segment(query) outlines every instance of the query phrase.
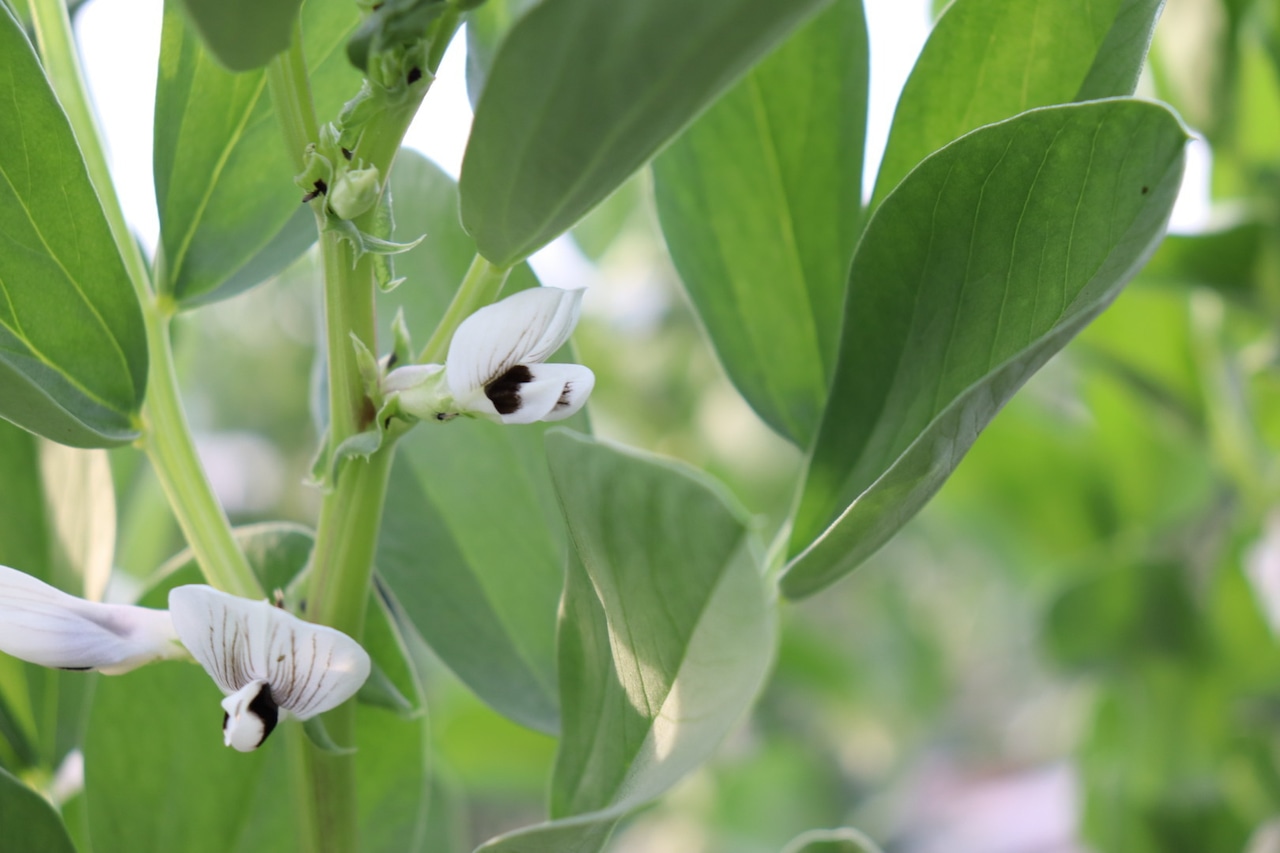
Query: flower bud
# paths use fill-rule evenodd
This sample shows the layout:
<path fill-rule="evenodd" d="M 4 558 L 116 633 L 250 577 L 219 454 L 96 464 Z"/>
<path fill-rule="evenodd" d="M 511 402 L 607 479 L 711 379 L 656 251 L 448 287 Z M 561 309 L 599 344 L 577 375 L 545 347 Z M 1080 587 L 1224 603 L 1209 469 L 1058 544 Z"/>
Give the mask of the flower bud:
<path fill-rule="evenodd" d="M 376 167 L 349 169 L 342 172 L 336 179 L 328 194 L 329 208 L 340 218 L 346 220 L 354 219 L 369 210 L 377 201 L 381 188 L 380 173 Z"/>

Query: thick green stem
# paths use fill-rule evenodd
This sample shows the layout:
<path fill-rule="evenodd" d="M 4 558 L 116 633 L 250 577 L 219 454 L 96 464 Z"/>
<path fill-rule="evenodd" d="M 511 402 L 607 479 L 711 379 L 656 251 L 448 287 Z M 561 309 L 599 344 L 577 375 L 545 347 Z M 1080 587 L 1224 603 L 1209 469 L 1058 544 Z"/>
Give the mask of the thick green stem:
<path fill-rule="evenodd" d="M 88 100 L 65 4 L 60 0 L 30 0 L 41 54 L 47 73 L 72 126 L 105 215 L 139 301 L 144 320 L 149 358 L 146 402 L 142 412 L 143 434 L 142 444 L 152 462 L 185 535 L 209 583 L 223 590 L 248 597 L 262 597 L 262 589 L 235 540 L 228 520 L 203 471 L 181 405 L 168 330 L 173 305 L 155 296 L 141 251 L 130 230 L 114 188 L 94 116 Z"/>
<path fill-rule="evenodd" d="M 207 580 L 212 586 L 233 594 L 256 599 L 264 597 L 264 592 L 233 535 L 228 518 L 214 494 L 201 464 L 182 408 L 168 331 L 168 320 L 152 299 L 143 309 L 149 351 L 148 396 L 143 412 L 145 428 L 143 444 L 186 538 Z"/>
<path fill-rule="evenodd" d="M 496 301 L 510 272 L 510 268 L 497 267 L 477 254 L 453 299 L 435 330 L 417 359 L 418 363 L 443 363 L 452 337 L 459 324 L 478 309 Z"/>

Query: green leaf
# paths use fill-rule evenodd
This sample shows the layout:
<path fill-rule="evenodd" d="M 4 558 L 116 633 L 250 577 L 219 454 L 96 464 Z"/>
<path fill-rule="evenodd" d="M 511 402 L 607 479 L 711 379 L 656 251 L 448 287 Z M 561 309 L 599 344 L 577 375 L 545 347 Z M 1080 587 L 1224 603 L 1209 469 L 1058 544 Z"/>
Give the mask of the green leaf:
<path fill-rule="evenodd" d="M 820 6 L 823 0 L 702 0 L 651 0 L 642 4 L 615 0 L 545 0 L 520 18 L 502 43 L 478 106 L 462 170 L 462 218 L 486 259 L 503 267 L 518 262 L 562 233 L 619 186 L 756 61 Z"/>
<path fill-rule="evenodd" d="M 104 447 L 128 442 L 137 436 L 136 416 L 145 392 L 147 353 L 142 316 L 72 130 L 20 25 L 6 9 L 0 9 L 0 137 L 5 142 L 0 148 L 0 416 L 59 443 L 82 447 Z"/>
<path fill-rule="evenodd" d="M 788 597 L 807 595 L 846 574 L 888 540 L 938 489 L 986 425 L 1016 390 L 1117 295 L 1158 243 L 1180 183 L 1187 135 L 1176 117 L 1158 104 L 1116 100 L 1036 110 L 971 133 L 924 161 L 881 206 L 868 225 L 852 265 L 839 363 L 796 515 L 790 547 L 794 559 L 780 583 Z"/>
<path fill-rule="evenodd" d="M 53 536 L 54 584 L 72 593 L 93 600 L 102 600 L 112 571 L 115 549 L 116 523 L 115 492 L 106 451 L 100 449 L 86 450 L 66 447 L 49 442 L 40 442 L 39 450 L 47 523 Z"/>
<path fill-rule="evenodd" d="M 404 612 L 431 648 L 479 697 L 510 718 L 537 730 L 555 732 L 558 726 L 555 690 L 555 623 L 567 543 L 545 462 L 541 438 L 546 426 L 509 427 L 477 420 L 421 424 L 400 441 L 379 538 L 377 569 Z M 402 309 L 416 340 L 423 340 L 439 320 L 476 251 L 457 219 L 457 185 L 423 156 L 404 149 L 391 176 L 398 236 L 428 235 L 423 244 L 402 257 L 397 269 L 407 280 L 392 293 L 378 295 L 378 316 L 389 319 Z M 513 271 L 506 287 L 515 291 L 538 283 L 524 263 Z"/>
<path fill-rule="evenodd" d="M 532 7 L 537 0 L 487 0 L 467 14 L 466 21 L 467 46 L 466 79 L 468 95 L 473 108 L 477 105 L 500 45 L 516 21 Z"/>
<path fill-rule="evenodd" d="M 141 668 L 125 678 L 101 678 L 95 691 L 84 747 L 90 835 L 94 849 L 135 851 L 141 853 L 182 850 L 191 853 L 228 853 L 257 803 L 267 799 L 283 809 L 288 807 L 287 791 L 278 789 L 266 775 L 268 761 L 280 761 L 285 738 L 278 734 L 255 753 L 244 755 L 224 746 L 220 729 L 222 694 L 200 667 L 186 663 L 163 663 Z"/>
<path fill-rule="evenodd" d="M 182 4 L 209 51 L 228 69 L 234 72 L 243 72 L 262 67 L 276 54 L 287 49 L 302 0 L 182 0 Z"/>
<path fill-rule="evenodd" d="M 75 848 L 60 817 L 48 801 L 0 768 L 0 826 L 4 827 L 4 842 L 6 849 L 36 853 L 75 853 Z"/>
<path fill-rule="evenodd" d="M 513 427 L 481 421 L 466 420 L 447 424 L 425 423 L 401 441 L 390 482 L 376 560 L 379 573 L 427 644 L 483 700 L 518 723 L 541 731 L 555 732 L 559 726 L 555 690 L 555 623 L 567 544 L 542 450 L 543 426 Z"/>
<path fill-rule="evenodd" d="M 271 104 L 264 70 L 233 75 L 219 65 L 201 43 L 175 1 L 166 2 L 156 100 L 154 173 L 161 228 L 161 255 L 157 271 L 159 288 L 187 307 L 230 296 L 279 272 L 316 239 L 314 215 L 300 203 L 301 194 L 293 182 L 294 169 Z M 303 11 L 304 44 L 318 116 L 333 116 L 359 87 L 359 76 L 347 65 L 342 48 L 359 19 L 357 7 L 343 0 L 311 0 Z"/>
<path fill-rule="evenodd" d="M 800 447 L 807 447 L 818 425 L 836 357 L 848 267 L 861 223 L 861 179 L 868 81 L 867 35 L 861 0 L 839 0 L 790 39 L 713 106 L 654 162 L 655 194 L 664 234 L 673 260 L 730 378 L 765 421 Z"/>
<path fill-rule="evenodd" d="M 880 848 L 862 833 L 851 828 L 840 828 L 828 830 L 813 830 L 803 833 L 788 844 L 782 853 L 881 853 Z"/>
<path fill-rule="evenodd" d="M 481 847 L 486 851 L 576 851 L 598 851 L 621 816 L 659 796 L 708 758 L 753 701 L 771 663 L 775 634 L 773 610 L 761 568 L 760 551 L 743 514 L 715 483 L 683 465 L 615 448 L 559 429 L 547 437 L 548 457 L 574 544 L 560 627 L 560 683 L 563 723 L 551 793 L 550 822 L 502 836 Z"/>
<path fill-rule="evenodd" d="M 1269 227 L 1258 221 L 1244 221 L 1222 229 L 1189 235 L 1170 235 L 1160 246 L 1142 272 L 1142 280 L 1147 281 L 1211 287 L 1226 295 L 1250 305 L 1256 297 L 1255 290 L 1260 288 L 1260 281 L 1269 234 Z"/>
<path fill-rule="evenodd" d="M 1036 107 L 1132 94 L 1163 0 L 955 0 L 937 22 L 899 98 L 871 204 L 874 209 L 917 163 L 945 144 L 974 129 Z"/>
<path fill-rule="evenodd" d="M 1101 670 L 1124 673 L 1156 659 L 1178 660 L 1184 663 L 1204 659 L 1209 646 L 1186 566 L 1175 563 L 1134 564 L 1106 567 L 1103 573 L 1078 580 L 1061 592 L 1051 606 L 1044 627 L 1044 645 L 1056 663 L 1068 670 Z"/>

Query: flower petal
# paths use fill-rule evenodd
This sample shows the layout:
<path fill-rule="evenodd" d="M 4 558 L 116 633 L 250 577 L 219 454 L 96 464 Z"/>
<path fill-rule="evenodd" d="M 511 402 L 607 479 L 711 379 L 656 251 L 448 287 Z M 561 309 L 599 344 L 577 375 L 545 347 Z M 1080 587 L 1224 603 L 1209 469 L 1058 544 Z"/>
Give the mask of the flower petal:
<path fill-rule="evenodd" d="M 548 421 L 565 419 L 575 413 L 582 407 L 594 386 L 594 373 L 582 365 L 553 363 L 512 370 L 513 374 L 519 371 L 518 381 L 495 391 L 495 383 L 486 389 L 491 400 L 498 410 L 501 421 L 507 424 L 525 424 L 543 420 Z"/>
<path fill-rule="evenodd" d="M 77 670 L 96 670 L 109 674 L 120 674 L 151 661 L 184 656 L 168 612 L 133 606 L 105 604 L 87 601 L 65 593 L 35 578 L 7 567 L 0 566 L 0 651 L 29 662 L 48 667 Z"/>
<path fill-rule="evenodd" d="M 541 381 L 545 375 L 545 381 L 551 381 L 553 377 L 557 383 L 562 383 L 560 395 L 551 410 L 540 419 L 544 421 L 557 421 L 566 419 L 577 413 L 585 404 L 594 387 L 595 381 L 594 373 L 587 367 L 575 364 L 544 364 L 534 370 L 535 381 Z"/>
<path fill-rule="evenodd" d="M 254 680 L 270 684 L 272 699 L 280 706 L 303 720 L 337 706 L 354 694 L 369 676 L 370 658 L 355 640 L 336 630 L 307 622 L 265 601 L 253 601 L 224 593 L 203 585 L 179 586 L 170 592 L 169 603 L 175 629 L 189 650 L 226 694 L 235 694 Z"/>
<path fill-rule="evenodd" d="M 544 287 L 524 290 L 475 312 L 460 324 L 452 339 L 445 365 L 447 382 L 454 398 L 462 402 L 518 364 L 532 365 L 544 361 L 567 341 L 577 321 L 583 291 Z"/>
<path fill-rule="evenodd" d="M 232 747 L 241 752 L 249 752 L 257 749 L 274 729 L 279 719 L 278 706 L 274 700 L 270 686 L 264 681 L 256 679 L 224 699 L 221 704 L 225 713 L 223 726 L 224 734 L 224 745 Z"/>

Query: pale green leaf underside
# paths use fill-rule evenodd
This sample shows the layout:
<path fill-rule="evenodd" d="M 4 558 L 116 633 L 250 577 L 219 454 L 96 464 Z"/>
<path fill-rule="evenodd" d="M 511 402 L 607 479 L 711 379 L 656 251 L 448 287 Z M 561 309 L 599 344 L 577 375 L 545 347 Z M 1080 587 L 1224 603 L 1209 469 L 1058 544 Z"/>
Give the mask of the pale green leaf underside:
<path fill-rule="evenodd" d="M 804 596 L 834 581 L 875 551 L 933 495 L 987 423 L 1022 383 L 1113 299 L 1158 243 L 1181 178 L 1186 133 L 1176 117 L 1159 105 L 1131 100 L 1114 100 L 1036 110 L 971 133 L 925 160 L 885 201 L 870 221 L 852 265 L 841 352 L 831 397 L 812 456 L 792 535 L 793 560 L 781 584 L 787 595 Z"/>
<path fill-rule="evenodd" d="M 770 664 L 775 624 L 757 551 L 741 511 L 729 505 L 719 487 L 682 465 L 618 449 L 563 430 L 547 435 L 548 457 L 574 545 L 561 617 L 559 670 L 562 713 L 561 739 L 552 785 L 550 822 L 502 836 L 481 847 L 482 851 L 584 853 L 601 849 L 617 821 L 628 812 L 661 795 L 706 758 L 752 702 Z"/>
<path fill-rule="evenodd" d="M 861 1 L 839 0 L 806 25 L 718 101 L 654 161 L 654 186 L 658 210 L 670 254 L 730 378 L 761 417 L 795 444 L 807 448 L 816 429 L 835 362 L 847 273 L 861 219 L 861 179 L 868 77 L 867 35 Z"/>
<path fill-rule="evenodd" d="M 189 15 L 205 44 L 224 66 L 234 72 L 243 72 L 262 67 L 276 54 L 287 48 L 302 0 L 182 0 L 185 12 Z"/>
<path fill-rule="evenodd" d="M 619 186 L 759 58 L 821 5 L 821 0 L 703 0 L 695 4 L 682 0 L 544 0 L 519 19 L 501 44 L 478 105 L 461 176 L 463 222 L 489 261 L 503 266 L 518 262 L 562 233 Z"/>
<path fill-rule="evenodd" d="M 20 25 L 6 9 L 0 9 L 0 152 L 0 416 L 60 443 L 82 446 L 111 446 L 136 437 L 135 417 L 145 393 L 147 354 L 141 313 L 70 126 Z"/>

